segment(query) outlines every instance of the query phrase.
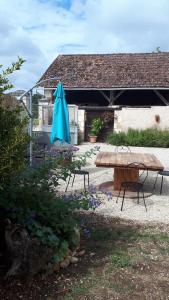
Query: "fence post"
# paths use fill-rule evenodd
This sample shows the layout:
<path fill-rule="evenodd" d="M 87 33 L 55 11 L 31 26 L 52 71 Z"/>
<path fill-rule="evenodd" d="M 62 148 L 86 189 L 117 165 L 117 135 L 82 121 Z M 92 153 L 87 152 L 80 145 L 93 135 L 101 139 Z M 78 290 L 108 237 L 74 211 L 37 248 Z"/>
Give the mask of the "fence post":
<path fill-rule="evenodd" d="M 30 154 L 29 152 L 30 158 L 30 166 L 32 166 L 33 149 L 33 144 L 32 139 L 33 133 L 32 135 L 33 129 L 33 123 L 32 108 L 32 90 L 30 90 L 30 94 L 29 105 L 29 112 L 30 114 L 29 127 L 30 143 L 30 148 L 29 150 Z"/>

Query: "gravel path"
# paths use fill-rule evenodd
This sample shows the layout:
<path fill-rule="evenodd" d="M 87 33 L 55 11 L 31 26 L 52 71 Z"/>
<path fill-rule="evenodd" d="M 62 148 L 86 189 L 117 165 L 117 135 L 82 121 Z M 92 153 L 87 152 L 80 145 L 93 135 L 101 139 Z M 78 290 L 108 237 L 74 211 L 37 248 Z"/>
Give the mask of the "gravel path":
<path fill-rule="evenodd" d="M 104 196 L 104 200 L 102 205 L 96 210 L 97 213 L 105 215 L 110 216 L 118 217 L 137 221 L 142 222 L 156 222 L 169 223 L 169 177 L 164 177 L 163 190 L 162 195 L 159 194 L 161 180 L 159 175 L 159 178 L 157 184 L 152 196 L 146 198 L 147 212 L 146 211 L 142 201 L 140 201 L 140 204 L 137 204 L 137 199 L 126 199 L 124 202 L 123 212 L 120 211 L 121 203 L 121 198 L 116 205 L 116 197 L 113 197 L 112 200 L 108 200 L 107 196 Z M 90 172 L 90 184 L 96 186 L 106 181 L 112 180 L 112 168 L 97 168 L 94 163 L 96 158 L 94 155 L 92 158 L 88 160 L 87 166 L 84 168 Z M 155 148 L 135 147 L 131 147 L 131 152 L 142 153 L 150 153 L 155 155 L 161 162 L 165 167 L 165 168 L 169 168 L 169 149 L 163 148 Z M 99 146 L 101 151 L 114 151 L 114 146 L 108 144 L 102 143 L 91 144 L 89 143 L 85 143 L 79 146 L 79 153 L 83 153 L 88 150 L 95 146 Z M 77 190 L 83 189 L 83 176 L 76 176 L 73 188 L 69 185 L 68 193 Z M 148 180 L 146 182 L 146 190 L 152 190 L 153 184 L 156 177 L 157 172 L 149 172 Z M 65 190 L 65 185 L 60 188 Z"/>

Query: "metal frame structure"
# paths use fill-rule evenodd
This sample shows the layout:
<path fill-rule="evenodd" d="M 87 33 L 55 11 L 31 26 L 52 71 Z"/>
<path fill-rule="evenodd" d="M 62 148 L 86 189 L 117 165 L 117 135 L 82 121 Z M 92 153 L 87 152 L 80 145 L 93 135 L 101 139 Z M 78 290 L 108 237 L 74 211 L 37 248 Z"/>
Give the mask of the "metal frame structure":
<path fill-rule="evenodd" d="M 52 77 L 54 78 L 50 78 L 40 81 L 32 87 L 27 91 L 20 96 L 18 100 L 19 101 L 21 102 L 28 115 L 29 119 L 29 133 L 30 137 L 29 152 L 29 160 L 30 166 L 32 166 L 33 150 L 32 136 L 33 128 L 33 123 L 32 106 L 32 101 L 33 89 L 39 86 L 40 86 L 40 84 L 45 82 L 47 81 L 51 81 L 56 80 L 60 81 L 60 78 L 56 77 Z M 29 94 L 29 107 L 28 109 L 23 100 L 23 98 Z"/>

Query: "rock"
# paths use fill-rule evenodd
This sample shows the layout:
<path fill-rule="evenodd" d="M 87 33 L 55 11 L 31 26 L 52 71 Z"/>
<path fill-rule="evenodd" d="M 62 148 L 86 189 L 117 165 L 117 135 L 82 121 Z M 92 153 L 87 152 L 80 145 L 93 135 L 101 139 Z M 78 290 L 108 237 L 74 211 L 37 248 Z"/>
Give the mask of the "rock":
<path fill-rule="evenodd" d="M 84 255 L 86 251 L 84 250 L 82 250 L 78 252 L 77 253 L 78 256 L 83 256 Z"/>
<path fill-rule="evenodd" d="M 53 266 L 53 271 L 56 272 L 58 272 L 60 269 L 60 265 L 61 264 L 57 263 Z"/>
<path fill-rule="evenodd" d="M 6 219 L 4 237 L 5 235 L 5 240 L 7 249 L 7 253 L 10 264 L 10 268 L 6 274 L 6 278 L 17 275 L 22 276 L 20 275 L 25 275 L 30 277 L 42 271 L 48 271 L 48 266 L 50 270 L 50 262 L 55 252 L 55 249 L 49 248 L 41 244 L 37 238 L 31 238 L 26 230 L 22 225 L 16 224 L 12 224 L 10 220 Z"/>
<path fill-rule="evenodd" d="M 90 254 L 91 257 L 95 256 L 96 253 L 92 252 Z"/>
<path fill-rule="evenodd" d="M 75 263 L 74 264 L 78 262 L 78 258 L 76 257 L 71 257 L 71 263 Z"/>
<path fill-rule="evenodd" d="M 62 268 L 65 268 L 69 266 L 67 265 L 69 265 L 71 261 L 71 257 L 69 256 L 67 256 L 60 264 L 61 269 Z"/>
<path fill-rule="evenodd" d="M 72 256 L 72 252 L 69 248 L 68 250 L 68 255 L 71 256 Z"/>
<path fill-rule="evenodd" d="M 72 251 L 72 255 L 70 256 L 76 256 L 77 252 L 76 250 L 74 251 Z"/>

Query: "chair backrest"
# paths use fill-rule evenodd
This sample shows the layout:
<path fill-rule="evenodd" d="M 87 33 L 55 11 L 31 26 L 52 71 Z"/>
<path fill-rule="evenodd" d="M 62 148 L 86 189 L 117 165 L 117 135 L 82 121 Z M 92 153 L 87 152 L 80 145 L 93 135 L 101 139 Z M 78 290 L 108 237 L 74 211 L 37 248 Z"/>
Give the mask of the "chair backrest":
<path fill-rule="evenodd" d="M 131 153 L 131 150 L 129 146 L 121 145 L 120 146 L 116 146 L 115 148 L 115 152 L 126 152 Z"/>
<path fill-rule="evenodd" d="M 81 161 L 78 156 L 79 155 L 73 154 L 72 157 L 72 161 L 77 162 L 77 165 L 79 161 L 79 166 L 78 164 L 75 170 L 81 170 L 82 166 L 81 165 Z"/>
<path fill-rule="evenodd" d="M 140 175 L 139 173 L 139 178 L 141 178 L 141 177 L 144 173 L 144 171 L 146 171 L 146 175 L 144 179 L 143 181 L 142 179 L 142 183 L 146 183 L 145 182 L 148 176 L 148 172 L 146 168 L 145 164 L 144 164 L 140 162 L 131 162 L 133 163 L 129 163 L 127 166 L 127 168 L 136 168 L 142 171 Z"/>

